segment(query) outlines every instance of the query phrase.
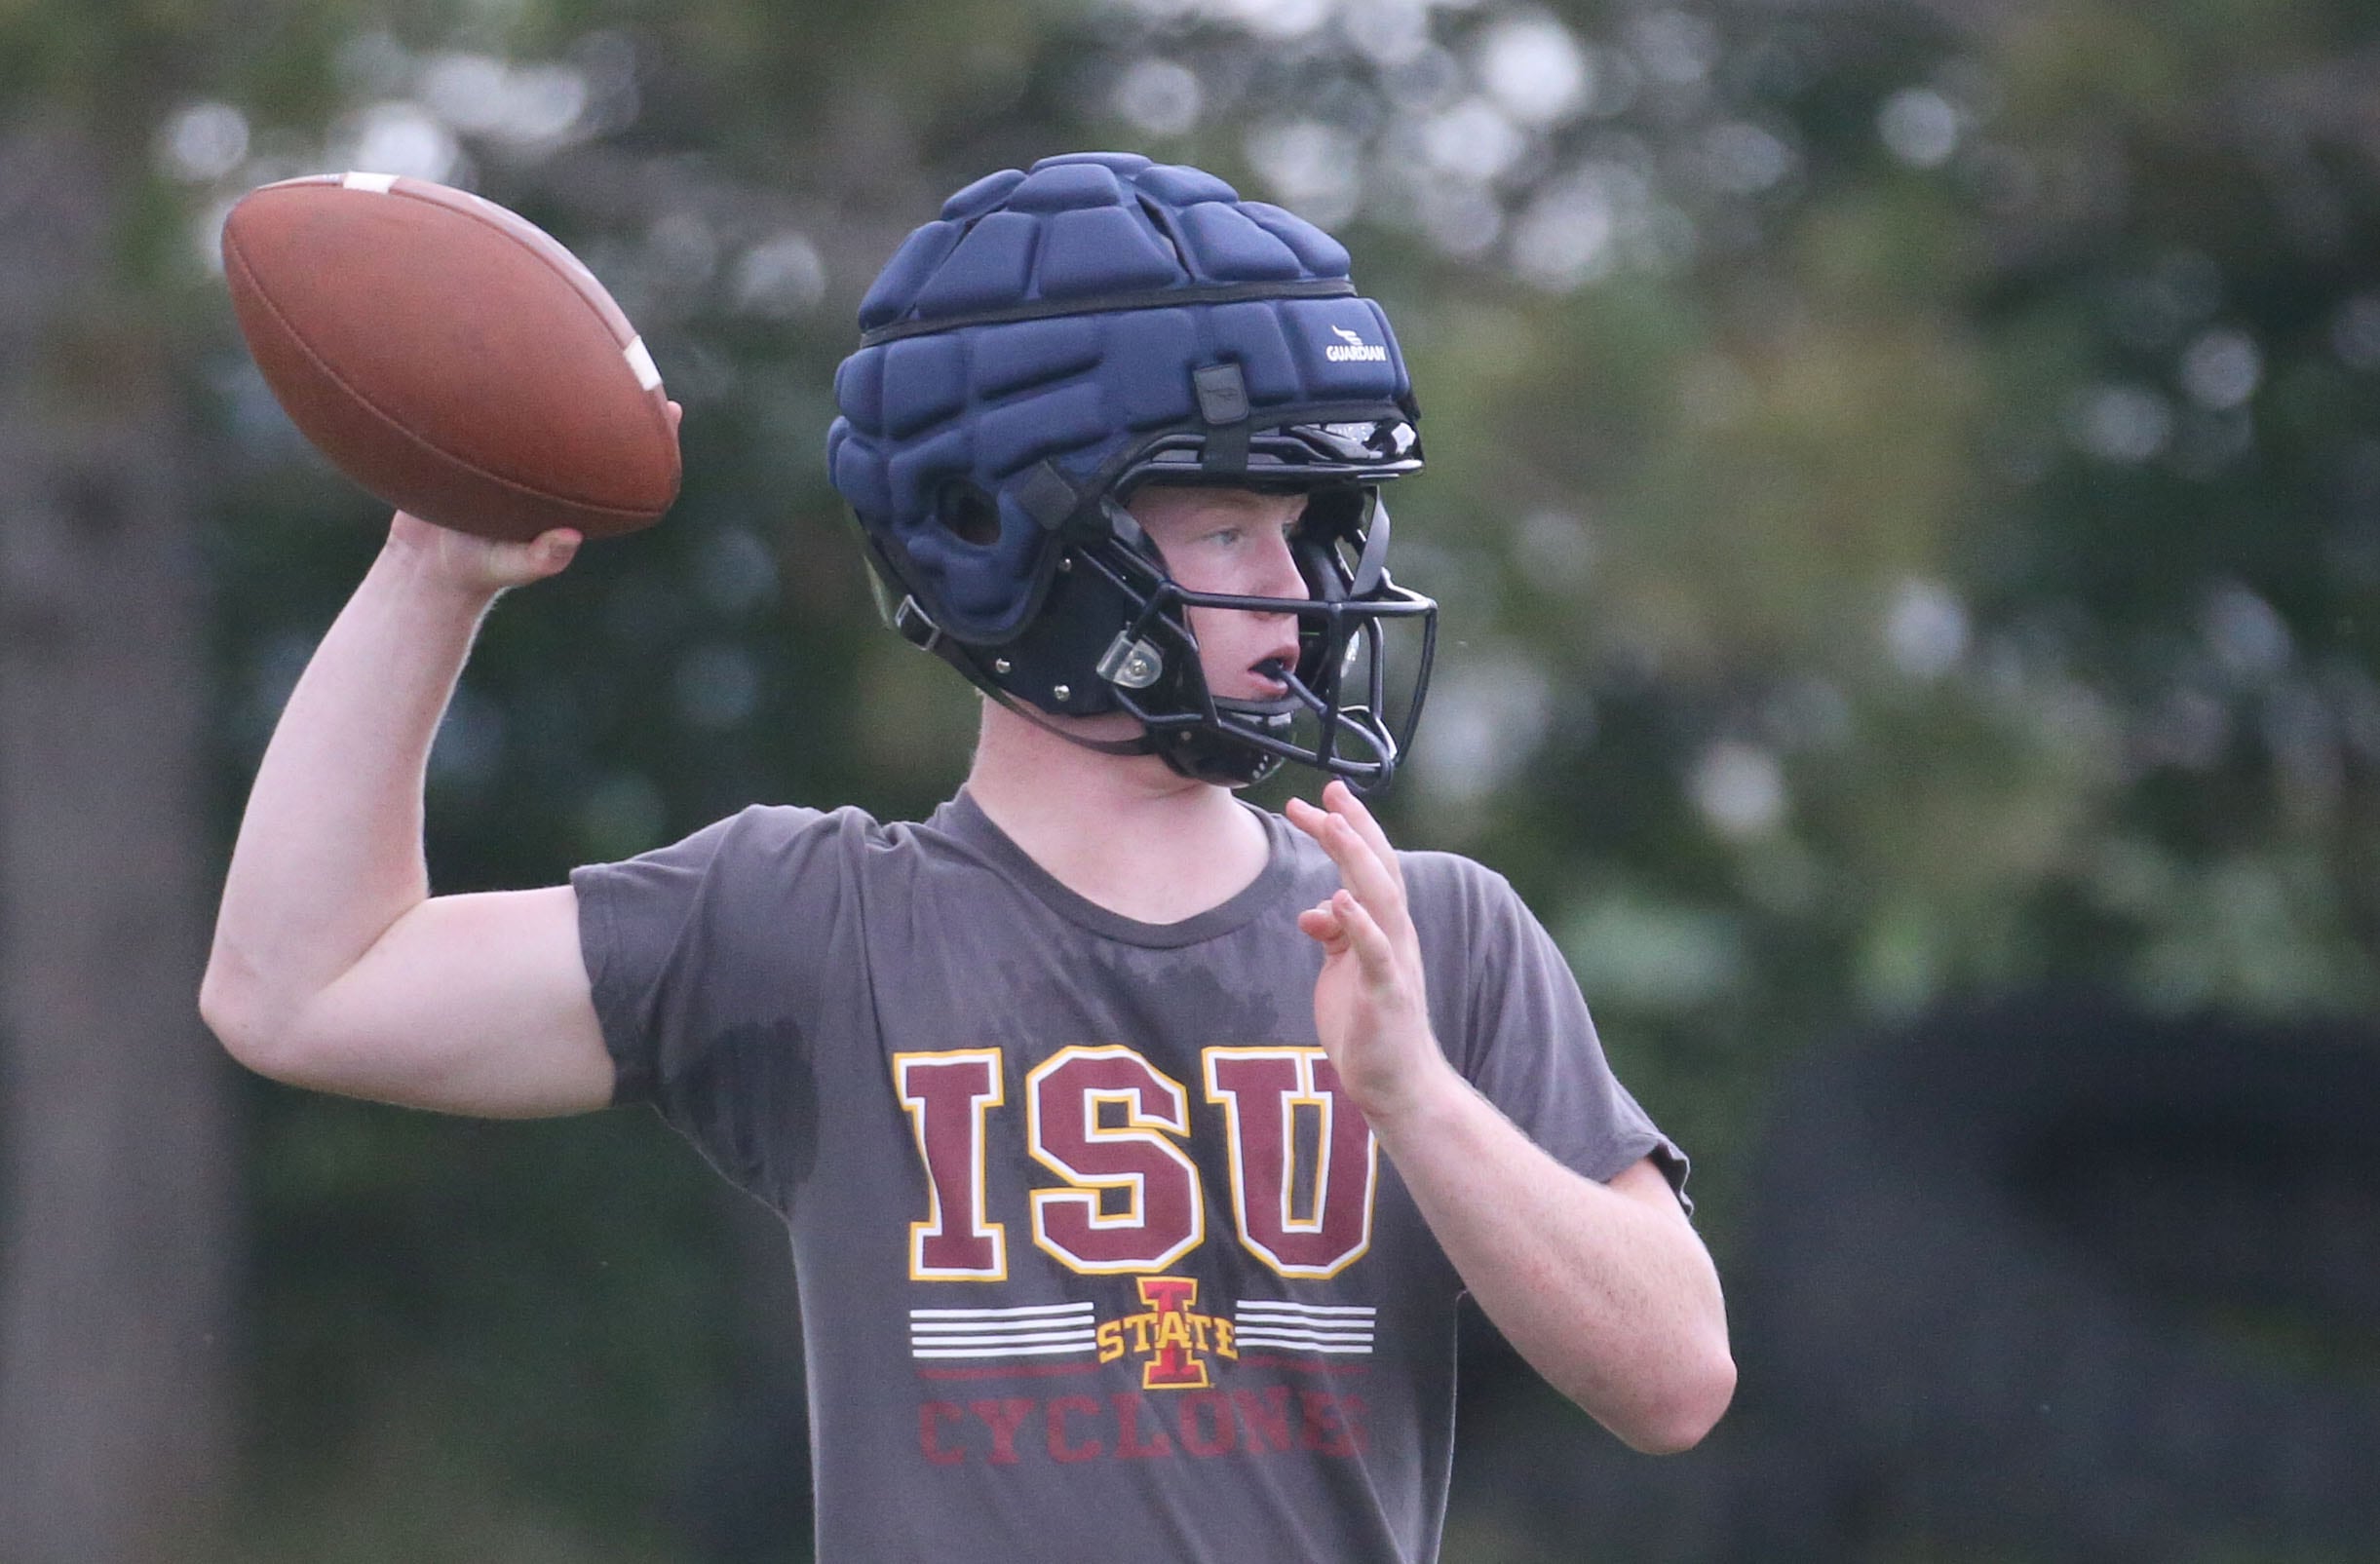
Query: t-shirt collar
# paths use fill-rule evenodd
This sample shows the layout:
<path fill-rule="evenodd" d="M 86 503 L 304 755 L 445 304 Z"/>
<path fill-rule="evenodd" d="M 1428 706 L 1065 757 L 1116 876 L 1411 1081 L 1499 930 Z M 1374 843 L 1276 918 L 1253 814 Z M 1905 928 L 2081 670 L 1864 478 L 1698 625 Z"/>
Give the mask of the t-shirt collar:
<path fill-rule="evenodd" d="M 1141 922 L 1105 908 L 1068 888 L 1048 871 L 992 821 L 964 787 L 934 814 L 928 824 L 962 844 L 1063 918 L 1103 938 L 1148 948 L 1178 948 L 1220 936 L 1244 926 L 1280 899 L 1294 873 L 1294 848 L 1287 823 L 1276 815 L 1242 802 L 1265 828 L 1268 851 L 1266 865 L 1250 884 L 1223 902 L 1188 918 L 1164 925 Z"/>

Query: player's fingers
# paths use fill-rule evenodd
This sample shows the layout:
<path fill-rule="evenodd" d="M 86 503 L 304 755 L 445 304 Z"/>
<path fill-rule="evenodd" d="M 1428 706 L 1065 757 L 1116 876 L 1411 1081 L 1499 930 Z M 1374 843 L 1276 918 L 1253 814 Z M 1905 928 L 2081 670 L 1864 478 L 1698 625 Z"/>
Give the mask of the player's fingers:
<path fill-rule="evenodd" d="M 1379 857 L 1399 885 L 1402 883 L 1401 864 L 1392 844 L 1368 808 L 1343 780 L 1333 779 L 1324 787 L 1324 804 L 1330 812 L 1348 820 L 1360 836 Z"/>
<path fill-rule="evenodd" d="M 1385 839 L 1373 824 L 1371 837 L 1366 837 L 1354 820 L 1343 814 L 1329 812 L 1298 799 L 1288 801 L 1288 819 L 1325 849 L 1341 868 L 1343 880 L 1373 904 L 1376 911 L 1401 913 L 1403 880 L 1393 850 L 1385 850 Z"/>
<path fill-rule="evenodd" d="M 1413 923 L 1401 858 L 1374 816 L 1346 782 L 1335 779 L 1325 785 L 1324 798 L 1340 829 L 1360 840 L 1381 872 L 1381 885 L 1368 890 L 1358 885 L 1359 894 L 1401 954 L 1418 970 L 1421 958 L 1418 931 Z"/>
<path fill-rule="evenodd" d="M 583 541 L 583 534 L 572 528 L 553 528 L 526 542 L 505 542 L 434 524 L 401 510 L 393 515 L 390 543 L 412 553 L 440 575 L 469 589 L 499 591 L 531 583 L 557 573 L 569 564 Z"/>
<path fill-rule="evenodd" d="M 1285 816 L 1294 827 L 1311 838 L 1336 860 L 1338 855 L 1333 846 L 1331 825 L 1333 818 L 1313 804 L 1301 798 L 1292 797 L 1286 802 Z"/>
<path fill-rule="evenodd" d="M 1344 889 L 1335 895 L 1331 905 L 1350 946 L 1357 958 L 1368 987 L 1381 999 L 1401 995 L 1401 973 L 1394 947 L 1387 934 L 1359 899 Z"/>
<path fill-rule="evenodd" d="M 1350 843 L 1373 858 L 1378 856 L 1344 818 L 1304 800 L 1293 797 L 1286 802 L 1286 813 L 1291 823 L 1311 837 L 1336 859 Z"/>
<path fill-rule="evenodd" d="M 682 426 L 683 409 L 682 404 L 672 400 L 667 402 L 668 414 L 673 435 Z"/>
<path fill-rule="evenodd" d="M 1344 954 L 1350 946 L 1343 923 L 1326 904 L 1320 907 L 1308 909 L 1298 914 L 1297 923 L 1300 930 L 1323 946 L 1326 955 L 1333 956 Z"/>
<path fill-rule="evenodd" d="M 1292 822 L 1312 836 L 1339 867 L 1343 884 L 1382 921 L 1401 928 L 1408 923 L 1401 882 L 1391 867 L 1346 819 L 1293 800 Z"/>
<path fill-rule="evenodd" d="M 1293 826 L 1314 840 L 1336 861 L 1341 852 L 1333 826 L 1335 818 L 1305 800 L 1293 797 L 1286 801 L 1286 817 Z"/>
<path fill-rule="evenodd" d="M 1408 922 L 1403 884 L 1392 855 L 1384 858 L 1345 817 L 1336 817 L 1333 834 L 1343 843 L 1342 869 L 1350 889 L 1377 920 L 1401 927 Z"/>

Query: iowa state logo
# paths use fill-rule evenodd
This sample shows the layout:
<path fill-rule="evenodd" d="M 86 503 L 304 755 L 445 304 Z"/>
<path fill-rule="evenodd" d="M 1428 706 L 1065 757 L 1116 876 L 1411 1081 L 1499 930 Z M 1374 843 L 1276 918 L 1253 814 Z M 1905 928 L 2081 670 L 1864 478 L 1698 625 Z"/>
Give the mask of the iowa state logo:
<path fill-rule="evenodd" d="M 1206 1240 L 1206 1198 L 1199 1167 L 1184 1148 L 1192 1133 L 1190 1098 L 1184 1087 L 1128 1046 L 1065 1047 L 1032 1069 L 1024 1081 L 1025 1149 L 1056 1181 L 1028 1191 L 1032 1244 L 1077 1275 L 1146 1275 L 1170 1270 Z M 1378 1179 L 1377 1145 L 1359 1109 L 1344 1098 L 1335 1069 L 1319 1047 L 1212 1047 L 1203 1050 L 1204 1098 L 1227 1141 L 1232 1212 L 1239 1243 L 1283 1278 L 1328 1279 L 1365 1253 L 1371 1241 Z M 896 1053 L 892 1061 L 895 1088 L 911 1121 L 927 1185 L 927 1211 L 909 1226 L 909 1276 L 917 1281 L 992 1282 L 1008 1280 L 1012 1253 L 1008 1224 L 988 1218 L 986 1148 L 989 1114 L 1008 1108 L 1002 1049 Z"/>
<path fill-rule="evenodd" d="M 1197 1278 L 1181 1277 L 1142 1277 L 1136 1286 L 1145 1311 L 1098 1324 L 1094 1334 L 1099 1363 L 1113 1362 L 1129 1352 L 1143 1361 L 1141 1383 L 1144 1390 L 1203 1390 L 1211 1387 L 1207 1358 L 1210 1354 L 1233 1360 L 1238 1356 L 1235 1322 L 1195 1311 L 1199 1287 Z"/>
<path fill-rule="evenodd" d="M 1231 1362 L 1286 1357 L 1312 1364 L 1372 1355 L 1376 1311 L 1368 1305 L 1313 1305 L 1283 1299 L 1239 1299 L 1228 1317 L 1201 1311 L 1197 1278 L 1144 1277 L 1135 1279 L 1141 1309 L 1101 1321 L 1092 1301 L 989 1309 L 917 1308 L 909 1311 L 910 1355 L 928 1377 L 992 1378 L 1003 1367 L 1021 1374 L 1083 1371 L 1129 1357 L 1142 1364 L 1143 1389 L 1195 1389 L 1208 1385 L 1209 1357 Z"/>
<path fill-rule="evenodd" d="M 967 1297 L 964 1284 L 1009 1282 L 1013 1259 L 1037 1249 L 1064 1273 L 1112 1279 L 1101 1298 L 980 1307 L 939 1304 L 909 1309 L 909 1351 L 919 1379 L 938 1388 L 919 1402 L 918 1450 L 931 1466 L 1306 1454 L 1355 1459 L 1369 1446 L 1365 1398 L 1354 1391 L 1374 1349 L 1375 1310 L 1366 1306 L 1203 1296 L 1200 1278 L 1169 1273 L 1209 1238 L 1202 1171 L 1187 1150 L 1193 1128 L 1191 1092 L 1134 1049 L 1115 1045 L 1065 1047 L 1025 1073 L 1016 1105 L 1000 1048 L 898 1053 L 892 1060 L 893 1086 L 912 1126 L 924 1178 L 924 1210 L 907 1231 L 908 1275 L 944 1297 Z M 1203 1131 L 1226 1145 L 1234 1238 L 1271 1273 L 1288 1282 L 1333 1278 L 1370 1249 L 1379 1174 L 1376 1142 L 1319 1047 L 1212 1047 L 1202 1051 Z M 1029 1236 L 991 1216 L 987 1148 L 992 1115 L 1022 1111 L 1024 1150 L 1047 1176 L 1000 1207 L 1029 1213 Z"/>

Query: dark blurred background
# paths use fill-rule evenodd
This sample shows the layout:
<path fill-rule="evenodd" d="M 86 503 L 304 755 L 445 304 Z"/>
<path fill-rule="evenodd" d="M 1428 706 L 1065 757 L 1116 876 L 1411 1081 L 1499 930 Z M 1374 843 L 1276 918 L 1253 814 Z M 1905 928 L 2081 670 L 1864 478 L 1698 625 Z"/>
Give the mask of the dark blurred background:
<path fill-rule="evenodd" d="M 1727 0 L 1697 4 L 1421 0 L 13 0 L 0 13 L 0 1547 L 10 1562 L 729 1564 L 808 1556 L 800 1374 L 783 1243 L 646 1113 L 489 1125 L 306 1097 L 236 1076 L 193 1013 L 208 915 L 250 772 L 298 668 L 375 549 L 385 517 L 293 435 L 238 345 L 213 257 L 226 205 L 267 179 L 359 167 L 458 182 L 521 210 L 579 250 L 637 322 L 685 412 L 686 491 L 669 521 L 499 605 L 433 758 L 430 858 L 441 890 L 527 885 L 665 842 L 752 798 L 925 811 L 963 774 L 973 697 L 878 627 L 820 452 L 859 294 L 903 232 L 978 173 L 1086 146 L 1196 162 L 1340 232 L 1397 323 L 1423 397 L 1431 471 L 1396 495 L 1401 577 L 1446 603 L 1439 687 L 1389 825 L 1402 844 L 1464 850 L 1508 872 L 1565 945 L 1625 1080 L 1696 1156 L 1700 1219 L 1729 1280 L 1744 1385 L 1730 1421 L 1690 1456 L 1631 1458 L 1475 1331 L 1448 1561 L 2326 1564 L 2380 1555 L 2380 1057 L 2368 1020 L 2380 983 L 2380 19 L 2366 0 Z"/>

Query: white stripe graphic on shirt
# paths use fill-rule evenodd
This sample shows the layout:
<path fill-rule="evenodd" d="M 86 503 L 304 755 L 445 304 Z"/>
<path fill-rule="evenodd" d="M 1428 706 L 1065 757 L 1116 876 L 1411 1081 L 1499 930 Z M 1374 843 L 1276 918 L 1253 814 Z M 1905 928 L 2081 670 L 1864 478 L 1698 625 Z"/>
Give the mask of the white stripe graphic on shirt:
<path fill-rule="evenodd" d="M 1094 1306 L 1086 1303 L 976 1310 L 958 1309 L 914 1309 L 909 1311 L 912 1358 L 995 1358 L 1077 1354 L 1096 1351 Z"/>
<path fill-rule="evenodd" d="M 1369 1307 L 1303 1305 L 1281 1300 L 1242 1300 L 1235 1306 L 1234 1336 L 1237 1345 L 1277 1347 L 1309 1353 L 1368 1355 L 1373 1352 L 1375 1310 Z"/>

